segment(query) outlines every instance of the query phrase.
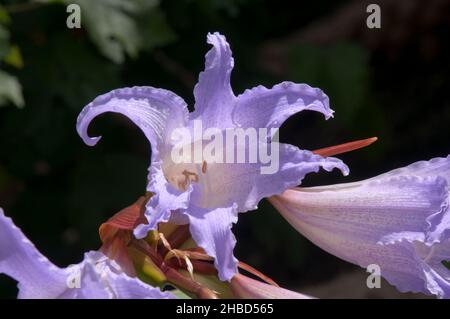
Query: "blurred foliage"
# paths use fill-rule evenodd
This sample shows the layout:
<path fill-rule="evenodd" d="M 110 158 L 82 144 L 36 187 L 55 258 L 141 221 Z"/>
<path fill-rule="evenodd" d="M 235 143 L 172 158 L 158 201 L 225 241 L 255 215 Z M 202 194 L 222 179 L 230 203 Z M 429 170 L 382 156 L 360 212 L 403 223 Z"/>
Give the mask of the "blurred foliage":
<path fill-rule="evenodd" d="M 442 264 L 447 268 L 450 270 L 450 261 L 445 260 L 441 262 L 443 263 Z"/>
<path fill-rule="evenodd" d="M 348 124 L 354 121 L 357 116 L 364 108 L 366 101 L 370 100 L 369 94 L 370 84 L 370 76 L 369 55 L 367 51 L 360 46 L 352 43 L 340 43 L 326 46 L 300 45 L 291 45 L 289 55 L 289 75 L 294 81 L 307 83 L 313 86 L 321 87 L 329 96 L 333 106 L 340 114 L 344 114 L 343 121 Z"/>
<path fill-rule="evenodd" d="M 10 33 L 7 27 L 10 23 L 10 18 L 6 10 L 0 5 L 0 67 L 2 63 L 18 68 L 22 68 L 23 64 L 19 48 L 17 46 L 10 44 Z M 18 107 L 22 107 L 24 104 L 21 86 L 17 78 L 4 71 L 0 70 L 0 107 L 10 102 L 14 104 Z"/>
<path fill-rule="evenodd" d="M 86 29 L 92 41 L 106 57 L 117 63 L 123 63 L 126 54 L 134 59 L 140 50 L 144 49 L 151 49 L 158 46 L 164 45 L 174 40 L 174 34 L 166 22 L 164 16 L 160 10 L 158 0 L 134 0 L 130 1 L 114 0 L 40 0 L 41 2 L 71 4 L 77 4 L 81 7 L 83 25 Z"/>
<path fill-rule="evenodd" d="M 79 110 L 97 96 L 119 86 L 148 85 L 172 90 L 184 98 L 192 110 L 193 100 L 192 90 L 208 49 L 205 39 L 207 32 L 219 31 L 226 35 L 236 60 L 231 82 L 236 93 L 259 84 L 270 86 L 282 80 L 304 82 L 323 88 L 336 112 L 335 119 L 326 122 L 319 114 L 304 112 L 289 119 L 281 130 L 281 139 L 304 148 L 312 149 L 375 135 L 381 140 L 369 149 L 341 156 L 352 169 L 352 177 L 342 178 L 338 173 L 309 175 L 303 184 L 310 185 L 347 181 L 368 177 L 413 161 L 448 154 L 449 132 L 446 128 L 450 119 L 448 44 L 448 27 L 438 31 L 437 41 L 443 45 L 433 61 L 424 60 L 414 43 L 406 43 L 396 59 L 381 50 L 371 50 L 355 39 L 340 40 L 326 45 L 311 43 L 290 43 L 287 47 L 287 73 L 281 76 L 268 72 L 259 58 L 263 46 L 269 41 L 278 41 L 334 12 L 344 1 L 321 1 L 310 3 L 307 10 L 302 2 L 284 4 L 274 1 L 252 0 L 150 0 L 46 0 L 34 1 L 0 0 L 0 106 L 24 106 L 0 108 L 0 205 L 42 252 L 58 265 L 66 265 L 80 261 L 83 251 L 99 248 L 98 228 L 102 221 L 132 202 L 144 192 L 151 149 L 142 133 L 127 120 L 117 115 L 100 116 L 90 127 L 90 134 L 103 135 L 104 139 L 94 148 L 87 148 L 76 134 L 75 125 Z M 283 285 L 294 288 L 326 280 L 353 267 L 322 251 L 298 235 L 267 202 L 263 201 L 258 211 L 242 214 L 235 230 L 238 240 L 237 257 L 263 271 Z M 67 29 L 67 3 L 80 4 L 82 29 Z M 0 275 L 0 296 L 15 297 L 14 281 Z"/>
<path fill-rule="evenodd" d="M 6 72 L 0 71 L 0 105 L 5 105 L 9 101 L 15 104 L 16 106 L 21 107 L 24 105 L 23 97 L 22 96 L 21 87 L 16 77 L 12 76 Z"/>

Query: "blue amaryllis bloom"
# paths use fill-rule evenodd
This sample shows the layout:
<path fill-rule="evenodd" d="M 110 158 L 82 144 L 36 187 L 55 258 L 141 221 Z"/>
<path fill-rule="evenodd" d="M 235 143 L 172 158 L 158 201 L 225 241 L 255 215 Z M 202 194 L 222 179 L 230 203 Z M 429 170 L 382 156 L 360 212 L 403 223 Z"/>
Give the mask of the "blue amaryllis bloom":
<path fill-rule="evenodd" d="M 66 299 L 108 299 L 112 298 L 129 299 L 162 299 L 176 298 L 168 292 L 163 292 L 158 288 L 148 285 L 137 278 L 128 276 L 117 263 L 98 251 L 92 251 L 85 253 L 83 262 L 64 268 L 57 267 L 39 252 L 36 248 L 14 224 L 11 219 L 5 216 L 2 209 L 0 209 L 0 274 L 5 274 L 17 280 L 19 291 L 18 298 L 35 299 L 61 298 Z"/>
<path fill-rule="evenodd" d="M 435 295 L 441 298 L 450 298 L 450 270 L 445 265 L 450 259 L 450 211 L 449 207 L 450 157 L 444 158 L 436 158 L 429 161 L 420 161 L 403 168 L 397 169 L 370 179 L 358 182 L 318 187 L 289 189 L 281 195 L 270 197 L 270 201 L 295 229 L 324 250 L 345 260 L 363 267 L 373 264 L 380 266 L 381 275 L 403 292 L 409 291 Z"/>
<path fill-rule="evenodd" d="M 209 33 L 206 41 L 213 46 L 206 56 L 205 70 L 200 75 L 194 90 L 195 102 L 195 111 L 190 114 L 183 99 L 170 91 L 149 87 L 138 87 L 118 89 L 98 97 L 83 109 L 77 120 L 77 130 L 85 143 L 92 146 L 96 144 L 100 137 L 89 137 L 87 131 L 89 124 L 96 116 L 105 112 L 116 112 L 126 116 L 142 129 L 152 146 L 152 156 L 147 190 L 154 194 L 146 207 L 146 217 L 149 223 L 138 226 L 134 233 L 137 238 L 144 238 L 148 231 L 156 228 L 158 223 L 170 220 L 179 223 L 189 223 L 190 231 L 195 242 L 213 258 L 221 280 L 230 280 L 237 271 L 237 259 L 232 255 L 236 241 L 231 229 L 237 218 L 238 213 L 253 210 L 262 198 L 281 193 L 287 189 L 298 185 L 307 173 L 318 171 L 321 167 L 328 171 L 337 168 L 347 175 L 348 169 L 339 159 L 325 158 L 308 151 L 301 150 L 291 145 L 279 144 L 279 170 L 271 174 L 261 174 L 262 162 L 234 163 L 183 162 L 178 164 L 173 161 L 172 152 L 176 144 L 173 138 L 173 131 L 181 129 L 193 133 L 196 121 L 201 121 L 204 130 L 210 128 L 220 132 L 231 128 L 278 129 L 287 118 L 300 111 L 311 110 L 323 113 L 327 119 L 334 113 L 329 106 L 328 97 L 319 89 L 303 84 L 284 82 L 269 89 L 261 86 L 248 90 L 236 97 L 230 86 L 230 76 L 234 64 L 230 48 L 223 35 Z M 270 147 L 273 135 L 260 143 Z M 224 153 L 228 145 L 223 145 Z"/>

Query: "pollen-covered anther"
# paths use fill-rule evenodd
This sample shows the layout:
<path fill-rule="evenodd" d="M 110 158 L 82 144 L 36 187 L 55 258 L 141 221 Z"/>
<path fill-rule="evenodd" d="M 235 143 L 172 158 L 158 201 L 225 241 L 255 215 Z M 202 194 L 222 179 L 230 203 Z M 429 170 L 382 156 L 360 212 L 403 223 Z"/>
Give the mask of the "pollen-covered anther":
<path fill-rule="evenodd" d="M 174 257 L 177 259 L 179 265 L 183 265 L 182 261 L 180 260 L 183 260 L 187 271 L 188 271 L 190 276 L 194 281 L 194 267 L 188 255 L 183 251 L 177 249 L 173 249 L 168 252 L 164 258 L 164 261 L 167 261 Z"/>
<path fill-rule="evenodd" d="M 193 172 L 187 171 L 189 170 L 184 170 L 182 173 L 186 178 L 189 182 L 198 182 L 199 180 L 199 178 L 197 174 Z"/>
<path fill-rule="evenodd" d="M 183 170 L 181 174 L 182 176 L 179 175 L 175 177 L 170 178 L 170 179 L 180 190 L 185 191 L 187 190 L 188 185 L 192 182 L 198 183 L 199 181 L 199 177 L 197 173 L 192 172 L 185 169 L 186 170 Z"/>

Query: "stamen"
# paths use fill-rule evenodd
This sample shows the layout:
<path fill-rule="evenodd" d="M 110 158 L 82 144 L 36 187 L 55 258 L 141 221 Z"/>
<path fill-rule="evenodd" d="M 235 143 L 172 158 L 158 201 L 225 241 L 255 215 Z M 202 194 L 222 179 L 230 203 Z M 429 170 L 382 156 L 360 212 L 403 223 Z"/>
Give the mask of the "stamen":
<path fill-rule="evenodd" d="M 191 259 L 195 260 L 208 261 L 213 261 L 214 259 L 206 254 L 202 252 L 200 252 L 193 250 L 187 250 L 171 249 L 164 258 L 164 260 L 167 260 L 173 257 L 177 258 L 187 256 Z"/>
<path fill-rule="evenodd" d="M 165 238 L 164 234 L 160 233 L 159 235 L 162 242 L 164 246 L 168 251 L 168 252 L 164 258 L 164 261 L 166 261 L 173 257 L 176 257 L 179 264 L 181 264 L 180 258 L 184 258 L 184 261 L 186 265 L 186 267 L 191 277 L 191 279 L 195 279 L 193 273 L 194 269 L 192 264 L 189 258 L 189 252 L 185 252 L 177 249 L 172 249 L 170 244 L 168 240 Z"/>
<path fill-rule="evenodd" d="M 186 181 L 194 182 L 198 182 L 199 180 L 199 178 L 197 174 L 193 172 L 187 171 L 189 170 L 184 170 L 182 173 L 182 175 L 184 175 L 186 179 Z"/>
<path fill-rule="evenodd" d="M 362 148 L 370 145 L 379 139 L 377 137 L 373 137 L 367 139 L 359 140 L 342 144 L 324 148 L 316 150 L 313 151 L 313 153 L 323 156 L 332 156 L 348 152 Z"/>
<path fill-rule="evenodd" d="M 214 264 L 210 262 L 202 261 L 191 259 L 191 264 L 192 262 L 194 270 L 196 274 L 210 275 L 217 276 L 217 270 L 214 265 Z"/>
<path fill-rule="evenodd" d="M 201 299 L 216 299 L 217 295 L 215 292 L 190 278 L 184 276 L 176 270 L 165 263 L 163 259 L 150 248 L 144 241 L 138 240 L 132 240 L 132 246 L 145 255 L 149 257 L 162 272 L 166 278 L 168 282 L 173 283 L 181 289 L 191 292 Z"/>
<path fill-rule="evenodd" d="M 159 233 L 159 235 L 160 239 L 164 246 L 167 250 L 171 251 L 172 249 L 169 242 L 168 242 L 163 233 Z"/>
<path fill-rule="evenodd" d="M 166 238 L 169 238 L 179 227 L 180 226 L 176 224 L 171 222 L 163 222 L 158 224 L 158 230 L 159 232 L 164 234 Z M 170 240 L 169 241 L 170 243 Z"/>
<path fill-rule="evenodd" d="M 192 280 L 194 280 L 194 269 L 196 273 L 205 269 L 205 267 L 202 267 L 202 264 L 199 264 L 198 261 L 213 261 L 213 258 L 201 252 L 186 250 L 173 249 L 168 252 L 164 258 L 164 261 L 170 263 L 170 259 L 176 258 L 178 262 L 178 267 L 185 268 L 188 272 Z M 207 269 L 208 272 L 211 273 L 211 269 Z M 184 263 L 180 262 L 183 257 Z M 197 269 L 197 266 L 200 266 L 200 269 Z M 214 271 L 213 274 L 217 274 Z M 194 265 L 195 262 L 195 267 Z"/>
<path fill-rule="evenodd" d="M 203 161 L 201 170 L 203 174 L 205 174 L 207 170 L 207 162 L 205 161 Z"/>
<path fill-rule="evenodd" d="M 186 191 L 189 184 L 189 183 L 194 182 L 196 183 L 199 182 L 199 176 L 195 173 L 187 170 L 183 170 L 180 175 L 173 176 L 169 178 L 169 181 L 176 186 L 179 190 Z"/>
<path fill-rule="evenodd" d="M 187 266 L 187 271 L 189 272 L 191 279 L 195 280 L 194 279 L 194 270 L 193 265 L 188 256 L 185 255 L 184 258 L 185 262 Z"/>

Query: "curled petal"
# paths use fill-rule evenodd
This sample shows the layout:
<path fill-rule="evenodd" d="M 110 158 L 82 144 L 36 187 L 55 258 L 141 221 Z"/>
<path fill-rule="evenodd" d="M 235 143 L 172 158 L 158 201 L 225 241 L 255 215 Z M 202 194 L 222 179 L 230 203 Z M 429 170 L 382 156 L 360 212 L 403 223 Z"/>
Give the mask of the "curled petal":
<path fill-rule="evenodd" d="M 219 208 L 210 210 L 191 206 L 188 210 L 188 216 L 190 224 L 190 230 L 192 237 L 197 244 L 204 249 L 209 256 L 213 257 L 215 266 L 218 271 L 220 280 L 224 281 L 228 281 L 234 276 L 237 271 L 238 262 L 232 253 L 236 243 L 236 239 L 231 230 L 233 224 L 237 222 L 237 211 L 236 206 L 225 208 Z"/>
<path fill-rule="evenodd" d="M 79 135 L 87 145 L 94 146 L 101 137 L 90 137 L 87 132 L 88 127 L 91 121 L 97 116 L 106 112 L 112 112 L 119 113 L 126 116 L 136 124 L 143 132 L 154 148 L 153 153 L 155 154 L 158 149 L 161 152 L 165 142 L 167 142 L 173 129 L 184 126 L 187 120 L 188 114 L 186 103 L 179 97 L 175 94 L 166 90 L 149 87 L 133 87 L 114 90 L 108 93 L 99 96 L 93 101 L 83 108 L 78 117 L 77 122 L 77 130 Z"/>
<path fill-rule="evenodd" d="M 270 89 L 260 86 L 246 91 L 237 97 L 238 101 L 232 115 L 232 119 L 236 126 L 243 127 L 251 127 L 260 128 L 264 127 L 271 128 L 279 128 L 285 120 L 296 113 L 306 110 L 316 111 L 322 113 L 327 119 L 333 116 L 333 112 L 329 105 L 329 99 L 320 89 L 311 87 L 305 84 L 298 84 L 290 82 L 283 82 L 274 86 Z"/>
<path fill-rule="evenodd" d="M 231 49 L 224 36 L 216 32 L 207 36 L 207 42 L 213 46 L 206 55 L 205 70 L 199 74 L 199 80 L 194 89 L 195 103 L 195 110 L 191 115 L 191 120 L 200 116 L 210 127 L 221 127 L 220 123 L 229 118 L 235 98 L 230 83 L 230 77 L 234 64 Z"/>
<path fill-rule="evenodd" d="M 433 276 L 434 281 L 439 282 L 447 279 L 450 271 L 445 274 L 427 271 L 426 267 L 433 267 L 428 258 L 417 247 L 427 247 L 431 249 L 438 244 L 437 236 L 430 237 L 433 228 L 428 221 L 432 217 L 445 221 L 448 214 L 448 188 L 446 180 L 441 177 L 394 176 L 389 178 L 372 179 L 360 182 L 323 187 L 301 188 L 289 190 L 279 196 L 270 197 L 270 201 L 290 223 L 295 228 L 306 237 L 321 248 L 347 261 L 366 267 L 372 263 L 381 266 L 381 274 L 401 291 L 414 291 L 428 294 L 435 293 L 437 288 L 430 289 L 426 276 Z M 448 240 L 440 236 L 440 244 L 448 248 Z M 448 296 L 441 292 L 439 296 Z M 445 291 L 446 287 L 440 287 Z"/>
<path fill-rule="evenodd" d="M 231 288 L 235 297 L 243 299 L 313 299 L 312 297 L 305 295 L 292 291 L 279 287 L 271 285 L 252 279 L 241 274 L 236 274 L 231 281 Z"/>

